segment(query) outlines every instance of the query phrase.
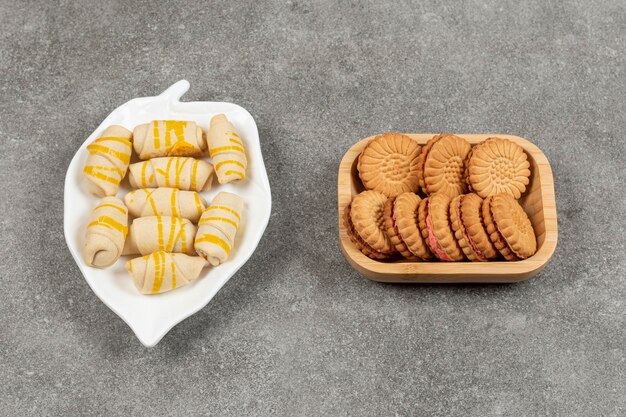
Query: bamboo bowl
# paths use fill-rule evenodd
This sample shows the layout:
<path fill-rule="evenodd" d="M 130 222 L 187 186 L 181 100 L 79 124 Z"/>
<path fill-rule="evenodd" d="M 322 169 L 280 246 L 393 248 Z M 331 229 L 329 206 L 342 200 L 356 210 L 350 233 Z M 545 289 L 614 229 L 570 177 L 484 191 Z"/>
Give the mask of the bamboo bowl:
<path fill-rule="evenodd" d="M 473 145 L 493 136 L 509 139 L 524 148 L 529 158 L 531 174 L 529 186 L 519 201 L 531 220 L 537 238 L 538 248 L 536 254 L 525 260 L 518 261 L 472 262 L 413 262 L 404 260 L 386 261 L 379 261 L 368 258 L 359 251 L 349 239 L 342 220 L 345 207 L 349 204 L 354 196 L 365 189 L 359 178 L 356 166 L 358 157 L 367 144 L 374 136 L 362 140 L 351 147 L 344 156 L 339 166 L 338 181 L 338 211 L 340 244 L 345 257 L 352 267 L 369 279 L 384 282 L 409 283 L 508 283 L 526 280 L 537 274 L 547 265 L 555 250 L 558 236 L 556 206 L 552 172 L 549 162 L 541 150 L 529 141 L 517 136 L 497 134 L 465 134 L 459 135 Z M 434 134 L 406 134 L 423 146 Z"/>

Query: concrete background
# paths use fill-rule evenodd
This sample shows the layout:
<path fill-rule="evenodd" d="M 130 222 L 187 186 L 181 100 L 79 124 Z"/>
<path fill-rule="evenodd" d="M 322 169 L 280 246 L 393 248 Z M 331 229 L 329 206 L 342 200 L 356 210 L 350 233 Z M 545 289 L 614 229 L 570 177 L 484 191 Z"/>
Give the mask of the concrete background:
<path fill-rule="evenodd" d="M 0 122 L 2 187 L 0 249 L 0 414 L 5 415 L 211 415 L 352 416 L 626 415 L 625 311 L 626 287 L 625 219 L 626 143 L 626 7 L 624 1 L 574 1 L 358 2 L 354 1 L 188 2 L 153 4 L 127 1 L 35 2 L 0 0 Z M 234 101 L 251 111 L 258 125 L 274 198 L 272 219 L 257 252 L 206 308 L 174 328 L 155 349 L 144 349 L 128 327 L 93 295 L 74 264 L 64 242 L 62 224 L 64 173 L 75 150 L 109 112 L 132 97 L 154 95 L 182 77 L 192 82 L 186 100 Z M 544 150 L 552 164 L 556 185 L 560 237 L 556 255 L 542 275 L 517 285 L 386 285 L 365 281 L 346 264 L 337 243 L 336 170 L 342 153 L 359 138 L 389 130 L 417 132 L 505 132 L 528 137 Z"/>

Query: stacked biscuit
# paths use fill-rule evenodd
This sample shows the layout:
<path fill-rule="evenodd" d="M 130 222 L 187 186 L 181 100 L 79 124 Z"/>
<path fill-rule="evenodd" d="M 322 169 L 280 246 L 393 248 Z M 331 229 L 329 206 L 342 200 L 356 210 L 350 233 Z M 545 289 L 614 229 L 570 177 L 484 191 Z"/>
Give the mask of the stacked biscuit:
<path fill-rule="evenodd" d="M 142 255 L 127 262 L 126 266 L 137 289 L 143 294 L 155 294 L 178 288 L 195 280 L 207 263 L 215 266 L 224 262 L 230 254 L 243 210 L 243 200 L 233 193 L 219 192 L 209 206 L 199 193 L 210 189 L 214 171 L 220 184 L 244 179 L 247 165 L 243 142 L 226 116 L 218 114 L 212 118 L 208 133 L 193 121 L 155 120 L 135 127 L 133 132 L 116 125 L 108 127 L 101 136 L 87 147 L 89 154 L 84 170 L 88 191 L 102 198 L 93 210 L 87 226 L 83 260 L 90 266 L 104 268 L 113 264 L 123 255 Z M 136 189 L 126 194 L 124 201 L 116 197 L 120 183 L 128 173 L 129 186 Z M 215 165 L 199 158 L 206 154 L 207 149 Z M 130 164 L 133 148 L 140 162 Z M 129 215 L 134 218 L 129 228 Z"/>
<path fill-rule="evenodd" d="M 472 147 L 464 138 L 450 134 L 436 135 L 422 147 L 410 137 L 397 133 L 386 133 L 376 137 L 366 145 L 357 162 L 359 176 L 365 188 L 345 209 L 343 219 L 349 238 L 359 250 L 369 257 L 378 260 L 400 258 L 412 261 L 488 261 L 503 258 L 507 260 L 521 260 L 532 256 L 537 250 L 536 237 L 530 220 L 518 201 L 529 183 L 530 165 L 523 149 L 514 142 L 500 138 L 490 138 Z"/>

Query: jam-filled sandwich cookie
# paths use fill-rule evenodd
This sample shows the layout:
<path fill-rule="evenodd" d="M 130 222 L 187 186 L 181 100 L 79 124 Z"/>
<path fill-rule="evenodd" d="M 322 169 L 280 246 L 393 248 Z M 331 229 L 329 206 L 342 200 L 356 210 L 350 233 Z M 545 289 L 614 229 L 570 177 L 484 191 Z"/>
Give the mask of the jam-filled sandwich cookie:
<path fill-rule="evenodd" d="M 450 207 L 450 215 L 451 225 L 457 240 L 462 250 L 469 260 L 484 262 L 498 257 L 499 253 L 493 245 L 483 223 L 481 210 L 483 199 L 475 194 L 466 194 L 455 197 L 451 202 Z"/>
<path fill-rule="evenodd" d="M 483 201 L 482 212 L 487 232 L 492 242 L 507 261 L 520 260 L 525 259 L 533 255 L 537 249 L 536 237 L 531 223 L 527 215 L 516 199 L 510 195 L 504 193 L 488 197 Z"/>
<path fill-rule="evenodd" d="M 396 250 L 406 259 L 412 261 L 419 261 L 420 259 L 410 252 L 405 243 L 397 227 L 397 213 L 394 206 L 398 198 L 396 197 L 389 197 L 385 203 L 383 215 L 386 234 L 390 239 Z"/>
<path fill-rule="evenodd" d="M 419 187 L 417 175 L 418 165 L 417 161 L 421 148 L 417 142 L 405 135 L 397 133 L 386 133 L 377 136 L 368 143 L 359 158 L 357 166 L 360 178 L 367 190 L 375 190 L 387 196 L 396 196 L 406 191 L 417 192 Z"/>
<path fill-rule="evenodd" d="M 432 253 L 441 261 L 461 261 L 465 259 L 464 253 L 455 238 L 451 227 L 449 215 L 449 210 L 451 199 L 446 194 L 438 193 L 422 200 L 419 205 L 418 210 L 418 216 L 419 226 L 423 237 Z"/>
<path fill-rule="evenodd" d="M 464 180 L 465 168 L 464 164 L 468 153 L 470 152 L 471 146 L 466 140 L 458 136 L 450 134 L 439 134 L 430 139 L 424 147 L 418 159 L 418 176 L 420 185 L 423 191 L 428 195 L 436 193 L 444 193 L 451 197 L 465 193 L 467 186 Z"/>
<path fill-rule="evenodd" d="M 370 190 L 361 193 L 354 197 L 351 204 L 351 220 L 357 233 L 373 250 L 386 255 L 393 255 L 396 251 L 385 231 L 384 218 L 383 219 L 384 206 L 387 199 L 382 193 L 376 191 Z"/>
<path fill-rule="evenodd" d="M 466 180 L 471 190 L 483 198 L 500 193 L 507 193 L 517 199 L 523 194 L 529 182 L 530 172 L 526 153 L 520 146 L 510 140 L 499 138 L 490 138 L 474 146 L 466 161 Z"/>
<path fill-rule="evenodd" d="M 385 222 L 387 234 L 390 238 L 396 249 L 399 252 L 406 258 L 413 261 L 430 260 L 433 256 L 423 239 L 417 223 L 417 210 L 421 200 L 419 196 L 410 192 L 402 194 L 395 198 L 388 199 L 385 209 Z"/>
<path fill-rule="evenodd" d="M 390 257 L 390 255 L 383 254 L 374 250 L 362 239 L 356 231 L 352 222 L 351 217 L 351 204 L 348 204 L 345 209 L 343 219 L 347 234 L 349 238 L 356 248 L 369 258 L 381 260 L 386 259 Z"/>

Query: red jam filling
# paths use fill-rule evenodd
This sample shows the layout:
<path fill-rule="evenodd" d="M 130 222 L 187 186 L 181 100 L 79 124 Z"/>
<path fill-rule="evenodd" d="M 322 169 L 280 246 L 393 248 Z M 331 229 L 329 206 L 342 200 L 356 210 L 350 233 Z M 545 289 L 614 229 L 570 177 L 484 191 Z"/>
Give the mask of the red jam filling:
<path fill-rule="evenodd" d="M 438 243 L 434 235 L 432 224 L 430 218 L 430 214 L 427 214 L 426 218 L 426 222 L 430 247 L 431 247 L 439 259 L 443 261 L 449 261 L 447 262 L 453 261 L 446 253 L 441 247 Z"/>
<path fill-rule="evenodd" d="M 395 214 L 394 204 L 392 204 L 391 207 L 391 213 L 393 224 L 394 229 L 401 240 L 403 243 L 404 241 L 404 240 L 397 226 Z"/>
<path fill-rule="evenodd" d="M 473 251 L 481 261 L 485 261 L 487 260 L 481 251 L 480 251 L 475 243 L 471 237 L 467 232 L 466 229 L 464 234 L 467 238 L 467 241 L 471 247 Z M 459 209 L 459 214 L 461 226 L 461 228 L 465 229 L 464 222 L 463 224 L 462 211 L 460 206 Z"/>
<path fill-rule="evenodd" d="M 467 240 L 475 254 L 477 255 L 480 260 L 486 260 L 486 259 L 483 254 L 478 248 L 472 238 L 467 234 L 466 233 L 467 239 Z"/>

